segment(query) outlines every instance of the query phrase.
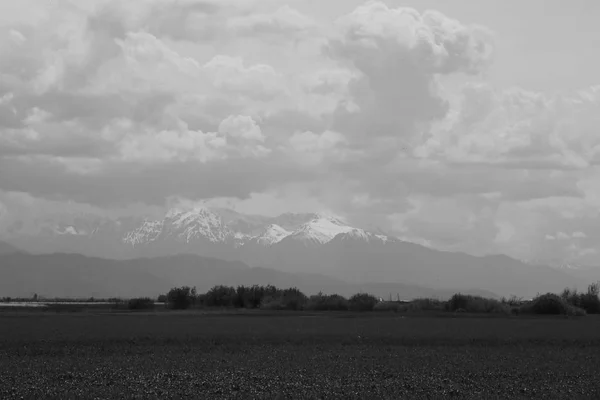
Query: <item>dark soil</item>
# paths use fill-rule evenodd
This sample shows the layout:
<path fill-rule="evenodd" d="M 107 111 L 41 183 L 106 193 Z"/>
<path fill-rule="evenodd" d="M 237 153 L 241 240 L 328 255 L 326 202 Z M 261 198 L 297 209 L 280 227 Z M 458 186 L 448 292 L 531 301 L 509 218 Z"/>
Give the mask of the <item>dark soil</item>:
<path fill-rule="evenodd" d="M 590 316 L 583 318 L 402 318 L 392 315 L 305 315 L 204 315 L 192 312 L 111 314 L 89 313 L 56 314 L 25 312 L 0 315 L 0 399 L 254 399 L 306 399 L 329 398 L 343 399 L 456 398 L 490 399 L 497 398 L 600 399 L 600 318 Z"/>

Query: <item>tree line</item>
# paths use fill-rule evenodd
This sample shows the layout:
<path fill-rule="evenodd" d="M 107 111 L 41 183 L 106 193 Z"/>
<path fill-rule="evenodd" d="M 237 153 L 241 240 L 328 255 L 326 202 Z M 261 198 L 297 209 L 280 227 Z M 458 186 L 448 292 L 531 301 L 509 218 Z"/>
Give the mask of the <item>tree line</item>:
<path fill-rule="evenodd" d="M 309 297 L 296 288 L 281 289 L 272 285 L 234 286 L 216 285 L 205 293 L 198 294 L 195 287 L 184 286 L 172 288 L 168 293 L 159 296 L 157 300 L 169 309 L 180 310 L 191 308 L 215 307 L 228 308 L 274 310 L 343 311 L 390 311 L 399 312 L 422 311 L 441 311 L 483 313 L 526 314 L 559 314 L 580 316 L 587 314 L 600 314 L 600 284 L 596 283 L 589 286 L 586 292 L 568 289 L 559 294 L 548 293 L 537 295 L 534 299 L 527 301 L 514 297 L 498 300 L 458 293 L 445 301 L 433 299 L 416 299 L 410 302 L 390 301 L 382 301 L 372 294 L 358 293 L 348 298 L 337 294 L 328 295 L 321 293 Z M 129 309 L 141 309 L 154 308 L 156 302 L 151 298 L 129 299 Z"/>
<path fill-rule="evenodd" d="M 322 293 L 308 297 L 296 287 L 283 289 L 270 285 L 263 286 L 259 285 L 234 287 L 222 285 L 217 285 L 204 294 L 198 294 L 195 288 L 191 288 L 186 286 L 173 288 L 166 294 L 158 297 L 158 301 L 165 304 L 170 309 L 186 309 L 192 307 L 216 307 L 277 310 L 324 310 L 336 311 L 346 310 L 363 311 L 372 310 L 378 302 L 377 298 L 371 294 L 359 293 L 352 296 L 348 299 L 338 294 L 327 295 Z"/>

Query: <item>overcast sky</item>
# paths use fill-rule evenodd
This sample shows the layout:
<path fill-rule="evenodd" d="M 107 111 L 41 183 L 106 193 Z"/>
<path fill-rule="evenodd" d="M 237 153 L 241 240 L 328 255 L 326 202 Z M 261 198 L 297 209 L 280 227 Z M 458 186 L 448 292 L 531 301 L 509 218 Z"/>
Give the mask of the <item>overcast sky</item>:
<path fill-rule="evenodd" d="M 159 211 L 174 204 L 207 201 L 249 213 L 272 214 L 288 211 L 330 211 L 353 223 L 378 225 L 405 238 L 440 248 L 478 253 L 504 253 L 523 258 L 546 256 L 598 259 L 600 232 L 600 85 L 600 3 L 596 0 L 454 0 L 364 2 L 356 0 L 114 0 L 0 1 L 0 231 L 16 221 L 64 210 L 101 213 Z"/>

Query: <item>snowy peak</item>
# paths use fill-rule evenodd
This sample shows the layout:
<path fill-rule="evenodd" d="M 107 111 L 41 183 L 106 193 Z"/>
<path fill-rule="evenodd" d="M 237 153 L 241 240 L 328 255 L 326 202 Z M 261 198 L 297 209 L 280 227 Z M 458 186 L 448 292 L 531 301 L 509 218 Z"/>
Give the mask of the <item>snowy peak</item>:
<path fill-rule="evenodd" d="M 275 224 L 270 224 L 260 235 L 253 238 L 257 243 L 262 245 L 269 246 L 279 242 L 288 236 L 292 234 L 292 232 L 286 230 L 280 226 Z"/>
<path fill-rule="evenodd" d="M 195 240 L 206 240 L 213 243 L 225 242 L 235 236 L 233 232 L 223 223 L 220 217 L 206 208 L 202 207 L 198 207 L 190 210 L 172 209 L 167 212 L 163 220 L 153 221 L 146 220 L 139 228 L 125 234 L 123 241 L 133 246 L 153 242 L 160 238 L 170 238 L 180 242 L 189 243 Z"/>
<path fill-rule="evenodd" d="M 168 236 L 173 236 L 187 243 L 193 240 L 202 239 L 215 243 L 220 242 L 224 242 L 235 235 L 225 226 L 220 217 L 206 208 L 202 207 L 198 207 L 188 211 L 176 210 L 170 210 L 165 219 L 165 225 L 162 233 Z"/>
<path fill-rule="evenodd" d="M 132 246 L 149 243 L 155 241 L 160 235 L 163 229 L 164 221 L 153 221 L 145 220 L 140 227 L 130 232 L 126 233 L 123 239 L 123 242 Z"/>
<path fill-rule="evenodd" d="M 370 242 L 376 236 L 362 229 L 355 228 L 349 231 L 341 233 L 335 236 L 335 239 L 339 241 L 359 241 Z"/>
<path fill-rule="evenodd" d="M 251 243 L 265 247 L 275 246 L 284 240 L 294 240 L 309 246 L 318 246 L 328 243 L 334 239 L 344 241 L 357 240 L 367 243 L 377 243 L 393 239 L 362 229 L 354 228 L 339 218 L 323 213 L 310 213 L 298 214 L 288 213 L 275 217 L 266 217 L 240 214 L 230 210 L 215 209 L 202 206 L 188 209 L 174 208 L 167 211 L 162 218 L 149 218 L 145 219 L 129 218 L 114 220 L 95 220 L 81 219 L 78 224 L 73 224 L 73 219 L 53 226 L 52 235 L 66 237 L 84 236 L 104 239 L 117 237 L 122 244 L 133 247 L 162 243 L 166 241 L 174 245 L 174 251 L 181 251 L 177 244 L 195 246 L 189 251 L 195 251 L 197 245 L 201 243 L 207 244 L 232 245 L 232 250 Z"/>
<path fill-rule="evenodd" d="M 393 242 L 395 239 L 384 235 L 376 234 L 364 230 L 362 229 L 354 228 L 349 231 L 341 233 L 335 236 L 333 240 L 340 242 L 353 242 L 376 243 L 384 243 L 382 244 Z"/>
<path fill-rule="evenodd" d="M 346 225 L 338 219 L 330 216 L 318 215 L 317 217 L 304 224 L 296 231 L 290 235 L 290 238 L 303 241 L 307 243 L 320 244 L 324 244 L 332 240 L 337 234 L 350 232 L 355 229 Z"/>
<path fill-rule="evenodd" d="M 275 224 L 283 228 L 288 231 L 293 232 L 297 230 L 304 224 L 318 217 L 316 213 L 285 213 L 271 219 L 269 223 Z"/>

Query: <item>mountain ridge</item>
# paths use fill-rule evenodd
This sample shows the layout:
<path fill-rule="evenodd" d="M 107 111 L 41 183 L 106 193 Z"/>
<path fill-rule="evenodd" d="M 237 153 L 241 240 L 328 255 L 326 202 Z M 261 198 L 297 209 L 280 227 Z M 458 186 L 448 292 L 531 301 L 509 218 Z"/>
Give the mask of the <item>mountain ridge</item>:
<path fill-rule="evenodd" d="M 14 253 L 0 256 L 0 296 L 27 297 L 36 294 L 46 297 L 57 297 L 96 298 L 149 296 L 153 298 L 175 286 L 196 286 L 199 292 L 204 292 L 216 285 L 238 286 L 243 285 L 265 285 L 272 284 L 280 288 L 297 287 L 309 296 L 321 292 L 332 294 L 336 293 L 347 297 L 364 290 L 382 297 L 399 295 L 410 298 L 423 297 L 446 298 L 453 294 L 454 290 L 438 290 L 425 287 L 402 284 L 379 283 L 356 285 L 322 275 L 306 273 L 289 273 L 262 267 L 252 268 L 241 262 L 233 262 L 190 254 L 126 260 L 111 260 L 74 254 L 60 253 L 37 255 Z M 478 290 L 466 290 L 466 292 L 497 298 L 495 293 Z"/>
<path fill-rule="evenodd" d="M 198 207 L 189 209 L 171 209 L 160 219 L 130 219 L 119 224 L 103 221 L 97 226 L 80 216 L 84 229 L 74 228 L 64 233 L 24 237 L 12 243 L 31 253 L 39 254 L 61 252 L 119 260 L 176 255 L 187 253 L 231 261 L 240 261 L 252 267 L 264 267 L 287 273 L 316 273 L 356 284 L 377 282 L 400 283 L 442 289 L 464 286 L 499 293 L 529 297 L 543 291 L 559 291 L 566 287 L 585 288 L 590 281 L 584 282 L 588 276 L 542 266 L 527 264 L 504 255 L 474 256 L 463 253 L 445 252 L 402 240 L 396 237 L 378 234 L 351 225 L 336 217 L 321 213 L 292 214 L 288 213 L 273 217 L 249 216 L 231 210 Z"/>

